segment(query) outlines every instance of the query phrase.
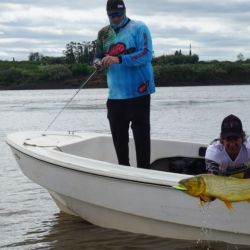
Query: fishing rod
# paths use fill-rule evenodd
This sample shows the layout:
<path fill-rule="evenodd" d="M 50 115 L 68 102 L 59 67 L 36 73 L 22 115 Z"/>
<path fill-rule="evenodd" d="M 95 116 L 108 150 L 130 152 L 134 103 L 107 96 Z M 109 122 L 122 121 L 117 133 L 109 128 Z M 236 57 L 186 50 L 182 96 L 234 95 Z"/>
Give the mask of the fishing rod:
<path fill-rule="evenodd" d="M 57 114 L 49 124 L 47 128 L 44 131 L 44 133 L 50 128 L 61 114 L 72 101 L 80 91 L 89 81 L 95 74 L 97 71 L 97 69 L 95 69 L 93 73 L 89 76 L 87 80 L 82 83 L 79 88 L 76 92 L 67 102 L 63 107 Z"/>

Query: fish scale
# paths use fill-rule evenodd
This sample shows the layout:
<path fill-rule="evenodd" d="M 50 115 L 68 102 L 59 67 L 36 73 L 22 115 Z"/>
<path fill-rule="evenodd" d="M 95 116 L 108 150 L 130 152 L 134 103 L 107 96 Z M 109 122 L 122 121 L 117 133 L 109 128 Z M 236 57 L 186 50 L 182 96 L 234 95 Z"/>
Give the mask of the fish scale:
<path fill-rule="evenodd" d="M 186 188 L 185 192 L 192 196 L 201 198 L 206 197 L 210 199 L 207 199 L 213 201 L 213 198 L 217 198 L 225 202 L 227 207 L 231 208 L 231 202 L 250 201 L 250 179 L 243 179 L 232 177 L 223 176 L 219 176 L 207 174 L 202 174 L 204 175 L 200 175 L 185 179 L 180 181 L 180 184 Z"/>
<path fill-rule="evenodd" d="M 220 176 L 206 175 L 207 176 L 203 176 L 203 178 L 206 184 L 206 194 L 210 196 L 233 202 L 245 200 L 250 200 L 250 180 L 248 179 L 242 179 L 231 177 Z"/>

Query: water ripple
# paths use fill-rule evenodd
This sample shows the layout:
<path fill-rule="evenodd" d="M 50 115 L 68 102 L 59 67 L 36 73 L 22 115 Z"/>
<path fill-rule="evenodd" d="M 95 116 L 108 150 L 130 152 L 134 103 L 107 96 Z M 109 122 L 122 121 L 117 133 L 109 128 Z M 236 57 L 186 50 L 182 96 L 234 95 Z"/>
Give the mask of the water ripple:
<path fill-rule="evenodd" d="M 0 176 L 0 249 L 26 250 L 35 249 L 52 249 L 117 250 L 189 250 L 201 249 L 212 250 L 249 249 L 245 247 L 235 246 L 222 243 L 193 242 L 161 238 L 129 233 L 97 227 L 75 217 L 59 213 L 58 209 L 45 189 L 33 183 L 21 173 L 10 150 L 4 141 L 7 134 L 17 131 L 32 130 L 44 130 L 55 115 L 71 97 L 76 92 L 73 90 L 38 90 L 34 91 L 1 91 L 0 116 L 5 118 L 0 122 L 0 157 L 1 161 Z M 232 86 L 228 87 L 222 86 L 216 87 L 207 87 L 158 88 L 156 94 L 152 95 L 151 132 L 153 138 L 199 141 L 208 143 L 219 134 L 221 120 L 228 114 L 233 113 L 241 117 L 246 131 L 250 132 L 250 118 L 249 114 L 250 98 L 250 86 Z M 103 89 L 83 90 L 53 126 L 52 130 L 66 131 L 71 130 L 79 130 L 91 132 L 110 133 L 109 126 L 106 116 L 106 100 L 107 90 Z"/>

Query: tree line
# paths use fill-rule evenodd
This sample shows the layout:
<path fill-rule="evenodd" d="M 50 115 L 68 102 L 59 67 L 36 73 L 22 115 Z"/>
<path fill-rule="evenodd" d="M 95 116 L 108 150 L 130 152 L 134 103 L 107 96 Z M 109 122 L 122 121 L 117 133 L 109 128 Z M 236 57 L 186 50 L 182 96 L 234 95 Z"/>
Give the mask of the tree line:
<path fill-rule="evenodd" d="M 83 79 L 89 75 L 94 70 L 92 64 L 94 58 L 96 41 L 90 42 L 71 42 L 66 45 L 62 57 L 52 57 L 44 56 L 37 52 L 30 53 L 27 61 L 0 61 L 0 89 L 35 89 L 58 88 L 77 88 Z M 198 55 L 190 53 L 186 56 L 179 50 L 170 55 L 162 55 L 158 57 L 154 57 L 152 61 L 155 75 L 156 86 L 172 86 L 203 85 L 215 85 L 238 84 L 250 84 L 250 59 L 245 59 L 242 54 L 238 55 L 238 60 L 234 62 L 226 61 L 200 61 Z M 88 87 L 106 87 L 106 81 L 105 72 L 97 74 Z"/>
<path fill-rule="evenodd" d="M 93 61 L 95 52 L 96 42 L 97 41 L 88 42 L 84 41 L 84 42 L 71 42 L 67 44 L 66 43 L 66 47 L 63 51 L 64 56 L 62 57 L 45 57 L 41 54 L 37 52 L 31 52 L 29 56 L 29 61 L 38 61 L 45 64 L 87 64 L 91 65 Z"/>

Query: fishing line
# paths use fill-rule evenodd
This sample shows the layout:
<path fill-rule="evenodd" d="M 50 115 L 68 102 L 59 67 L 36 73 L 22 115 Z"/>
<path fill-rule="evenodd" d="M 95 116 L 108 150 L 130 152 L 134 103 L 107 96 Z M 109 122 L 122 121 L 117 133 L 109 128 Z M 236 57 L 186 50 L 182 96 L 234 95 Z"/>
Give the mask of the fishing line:
<path fill-rule="evenodd" d="M 80 91 L 89 81 L 95 74 L 97 71 L 97 69 L 95 69 L 93 73 L 89 76 L 87 80 L 83 82 L 79 88 L 76 92 L 67 102 L 63 107 L 53 119 L 49 124 L 47 128 L 44 131 L 44 133 L 50 128 L 61 114 L 72 101 Z"/>

